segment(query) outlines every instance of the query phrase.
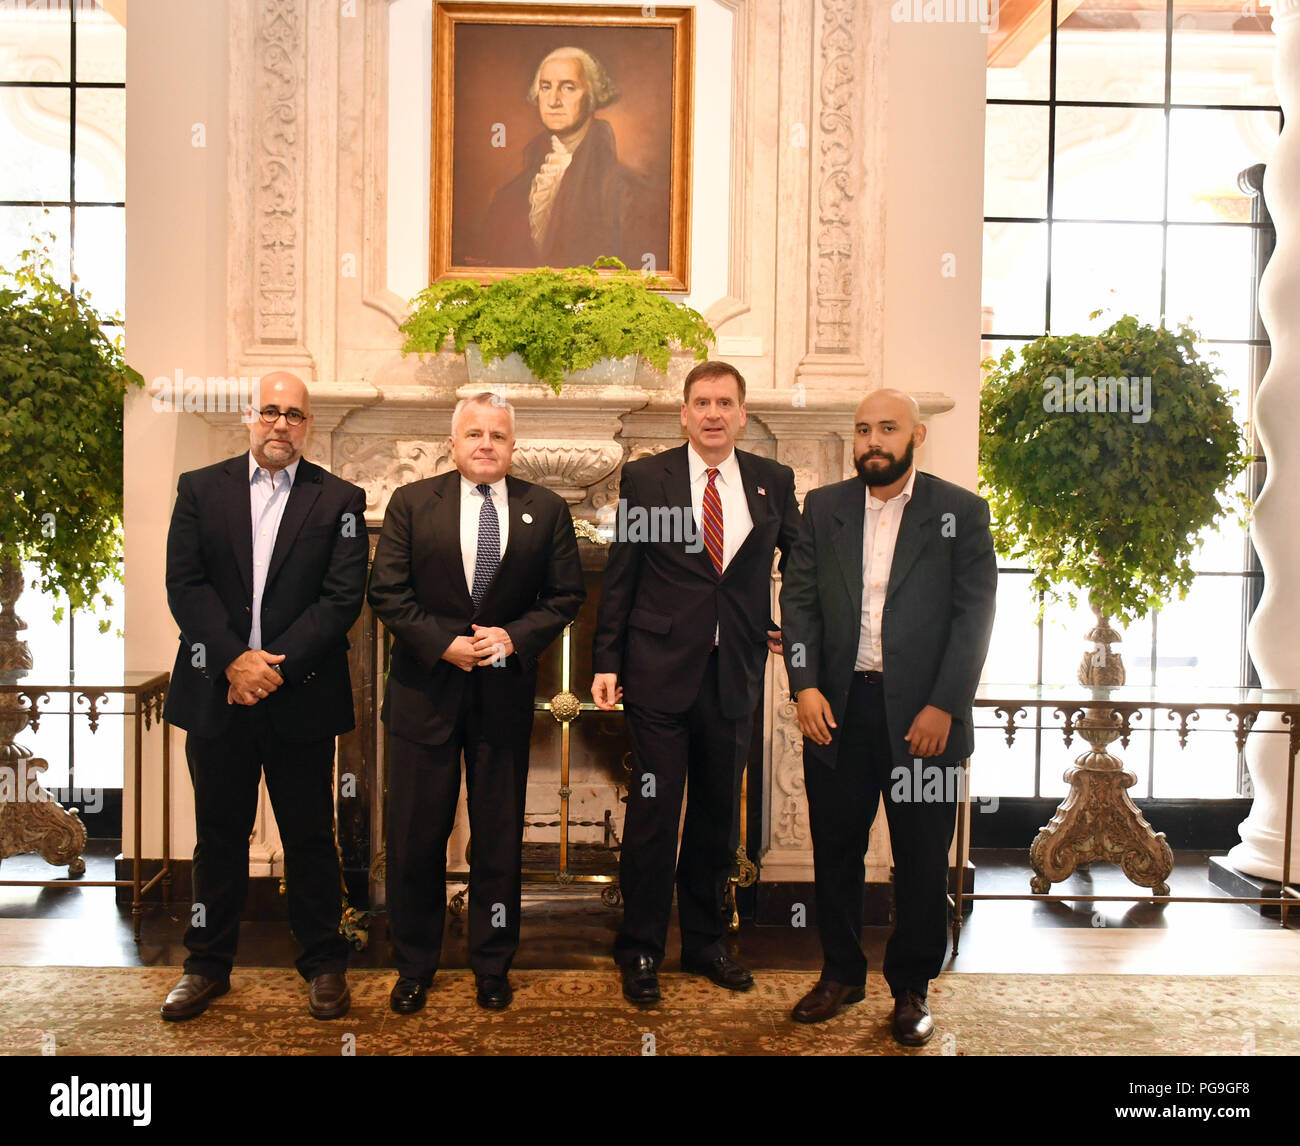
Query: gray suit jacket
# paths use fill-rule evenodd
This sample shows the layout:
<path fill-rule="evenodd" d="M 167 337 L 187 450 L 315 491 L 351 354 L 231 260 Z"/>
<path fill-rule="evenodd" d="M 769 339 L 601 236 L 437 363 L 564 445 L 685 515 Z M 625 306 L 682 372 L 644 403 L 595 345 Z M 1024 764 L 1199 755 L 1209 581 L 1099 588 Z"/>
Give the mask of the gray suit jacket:
<path fill-rule="evenodd" d="M 968 757 L 973 748 L 972 702 L 990 641 L 995 605 L 997 570 L 986 501 L 961 487 L 917 470 L 913 492 L 901 519 L 882 618 L 882 655 L 887 720 L 895 765 L 909 766 L 912 757 L 903 738 L 918 712 L 928 704 L 950 713 L 953 722 L 945 752 L 927 762 L 945 765 Z M 865 489 L 858 477 L 810 491 L 805 501 L 801 533 L 788 562 L 780 595 L 784 651 L 792 695 L 804 688 L 817 687 L 829 701 L 837 726 L 827 747 L 804 740 L 804 756 L 835 766 L 858 646 L 863 598 L 862 571 Z"/>

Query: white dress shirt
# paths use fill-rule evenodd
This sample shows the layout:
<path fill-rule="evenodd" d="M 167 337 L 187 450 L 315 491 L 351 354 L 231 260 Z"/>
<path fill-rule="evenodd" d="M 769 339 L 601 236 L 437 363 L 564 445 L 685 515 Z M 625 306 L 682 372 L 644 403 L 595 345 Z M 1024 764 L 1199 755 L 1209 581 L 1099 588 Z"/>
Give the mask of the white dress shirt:
<path fill-rule="evenodd" d="M 249 461 L 250 508 L 251 513 L 253 557 L 253 595 L 251 609 L 252 620 L 248 645 L 250 649 L 262 649 L 261 622 L 262 602 L 268 570 L 279 529 L 296 474 L 300 458 L 273 474 L 258 463 L 250 450 Z"/>
<path fill-rule="evenodd" d="M 753 526 L 734 448 L 716 467 L 712 467 L 699 455 L 692 444 L 688 443 L 688 461 L 693 512 L 696 525 L 696 535 L 700 544 L 704 543 L 702 519 L 704 493 L 708 483 L 707 469 L 716 468 L 718 472 L 715 482 L 723 515 L 723 548 L 722 567 L 724 571 Z M 715 646 L 719 643 L 720 625 L 715 627 Z"/>
<path fill-rule="evenodd" d="M 881 642 L 881 624 L 898 532 L 906 505 L 912 494 L 916 472 L 914 466 L 902 491 L 887 501 L 876 499 L 870 486 L 865 489 L 866 505 L 862 556 L 863 590 L 860 635 L 854 671 L 874 670 L 883 672 L 883 658 Z"/>
<path fill-rule="evenodd" d="M 460 518 L 460 547 L 467 588 L 472 596 L 478 547 L 479 520 L 483 505 L 483 495 L 478 492 L 477 484 L 461 474 Z M 507 544 L 509 527 L 508 512 L 508 498 L 505 477 L 490 485 L 493 502 L 497 515 L 500 538 L 500 556 L 504 556 Z"/>
<path fill-rule="evenodd" d="M 703 541 L 702 517 L 704 492 L 708 483 L 707 468 L 716 468 L 718 472 L 715 485 L 719 495 L 723 518 L 723 550 L 722 566 L 724 571 L 753 527 L 734 448 L 728 456 L 715 467 L 709 466 L 696 451 L 693 445 L 688 443 L 687 451 L 693 512 L 701 545 Z"/>

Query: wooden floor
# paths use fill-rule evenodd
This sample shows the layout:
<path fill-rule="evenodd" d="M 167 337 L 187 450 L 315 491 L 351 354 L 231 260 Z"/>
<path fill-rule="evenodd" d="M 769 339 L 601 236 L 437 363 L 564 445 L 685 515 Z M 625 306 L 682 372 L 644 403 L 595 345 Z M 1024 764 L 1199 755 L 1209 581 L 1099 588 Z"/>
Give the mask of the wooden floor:
<path fill-rule="evenodd" d="M 1230 904 L 983 902 L 975 903 L 961 935 L 960 954 L 946 968 L 951 973 L 1257 975 L 1300 974 L 1300 908 L 1293 912 L 1287 930 L 1249 906 Z M 129 908 L 118 908 L 111 888 L 79 888 L 74 882 L 60 888 L 0 888 L 0 963 L 7 965 L 94 966 L 174 966 L 183 960 L 184 911 L 155 908 L 146 913 L 139 947 L 132 940 Z M 621 911 L 604 907 L 594 893 L 527 891 L 517 968 L 607 969 Z M 735 956 L 752 969 L 818 972 L 820 956 L 815 929 L 744 924 L 734 941 Z M 290 968 L 297 952 L 285 923 L 248 921 L 241 929 L 241 964 Z M 1024 852 L 974 852 L 978 891 L 1027 892 L 1029 872 Z M 1207 853 L 1179 853 L 1170 884 L 1174 895 L 1220 895 L 1207 878 Z M 1052 890 L 1092 894 L 1120 894 L 1132 888 L 1119 872 L 1103 864 Z M 387 967 L 389 960 L 383 922 L 376 923 L 367 950 L 352 955 L 354 967 Z M 34 857 L 15 857 L 0 864 L 0 879 L 49 878 L 52 871 Z M 465 937 L 461 921 L 450 918 L 444 943 L 444 967 L 465 967 Z M 868 927 L 863 938 L 873 972 L 878 970 L 889 928 Z M 111 878 L 111 847 L 88 856 L 87 878 Z M 674 930 L 664 970 L 676 969 Z"/>

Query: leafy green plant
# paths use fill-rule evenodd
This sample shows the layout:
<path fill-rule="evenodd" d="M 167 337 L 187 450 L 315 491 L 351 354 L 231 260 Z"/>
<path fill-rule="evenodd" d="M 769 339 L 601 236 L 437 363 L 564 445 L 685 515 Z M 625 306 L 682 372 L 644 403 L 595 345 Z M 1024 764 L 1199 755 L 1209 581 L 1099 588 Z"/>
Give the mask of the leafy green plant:
<path fill-rule="evenodd" d="M 123 501 L 123 405 L 128 386 L 143 386 L 143 377 L 124 362 L 119 338 L 110 342 L 101 329 L 102 318 L 84 295 L 73 295 L 54 279 L 47 249 L 23 251 L 16 270 L 0 269 L 0 482 L 0 563 L 33 562 L 39 569 L 38 587 L 65 596 L 72 611 L 92 608 L 97 593 L 106 607 L 113 603 L 99 588 L 119 571 Z M 108 620 L 98 626 L 107 632 Z"/>
<path fill-rule="evenodd" d="M 616 258 L 601 258 L 592 265 L 559 270 L 544 268 L 504 277 L 486 285 L 467 279 L 444 280 L 430 285 L 412 300 L 412 313 L 400 329 L 406 335 L 402 353 L 437 353 L 450 335 L 457 353 L 476 343 L 485 363 L 517 351 L 532 372 L 559 394 L 565 375 L 605 359 L 640 354 L 662 371 L 667 369 L 670 342 L 704 359 L 714 333 L 699 313 L 652 290 L 666 286 L 660 279 L 631 271 Z"/>
<path fill-rule="evenodd" d="M 1062 583 L 1085 590 L 1102 613 L 1124 625 L 1177 595 L 1184 597 L 1194 577 L 1190 560 L 1202 532 L 1227 511 L 1245 519 L 1248 502 L 1228 497 L 1231 484 L 1250 462 L 1226 392 L 1216 379 L 1221 371 L 1196 351 L 1197 334 L 1184 324 L 1174 333 L 1125 315 L 1099 335 L 1044 336 L 1000 358 L 986 360 L 980 414 L 979 473 L 992 510 L 994 536 L 999 552 L 1009 559 L 1025 559 L 1034 570 L 1032 588 L 1059 599 Z M 1129 402 L 1123 404 L 1116 380 L 1127 381 Z M 1085 382 L 1094 384 L 1090 403 Z"/>

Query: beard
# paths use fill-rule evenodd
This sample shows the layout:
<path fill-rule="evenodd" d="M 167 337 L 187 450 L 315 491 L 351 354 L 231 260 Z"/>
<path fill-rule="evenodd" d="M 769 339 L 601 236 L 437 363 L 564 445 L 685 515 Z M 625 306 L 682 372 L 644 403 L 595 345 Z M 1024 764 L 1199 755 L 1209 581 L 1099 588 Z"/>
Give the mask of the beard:
<path fill-rule="evenodd" d="M 914 445 L 910 440 L 901 458 L 895 459 L 882 468 L 869 469 L 866 464 L 869 455 L 863 455 L 855 459 L 855 466 L 858 476 L 865 485 L 872 488 L 890 485 L 906 474 L 913 462 Z M 876 457 L 885 457 L 889 455 L 877 454 Z"/>

